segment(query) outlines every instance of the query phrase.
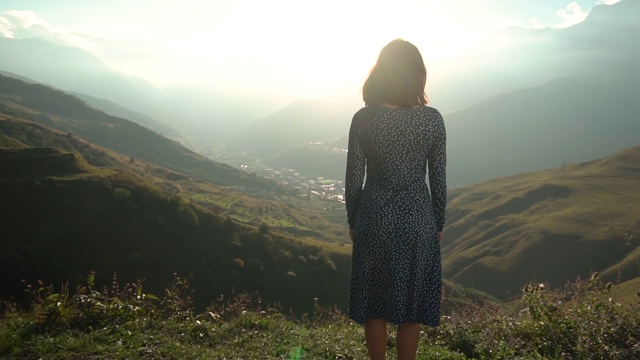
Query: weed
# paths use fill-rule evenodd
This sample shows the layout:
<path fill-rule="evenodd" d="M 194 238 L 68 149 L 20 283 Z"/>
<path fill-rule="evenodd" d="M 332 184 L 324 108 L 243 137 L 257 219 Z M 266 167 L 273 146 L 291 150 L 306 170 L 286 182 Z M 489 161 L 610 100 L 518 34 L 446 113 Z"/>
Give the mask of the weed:
<path fill-rule="evenodd" d="M 40 282 L 25 287 L 32 299 L 30 309 L 22 311 L 7 303 L 0 321 L 0 357 L 11 359 L 34 358 L 85 358 L 100 359 L 123 358 L 135 359 L 164 358 L 329 359 L 366 359 L 366 349 L 362 328 L 350 320 L 335 307 L 324 308 L 316 302 L 314 313 L 299 319 L 284 315 L 278 307 L 265 305 L 258 293 L 239 293 L 230 298 L 219 297 L 203 313 L 194 314 L 190 279 L 176 276 L 161 298 L 144 293 L 142 282 L 120 286 L 114 274 L 112 285 L 99 292 L 95 290 L 95 273 L 88 276 L 85 285 L 72 292 L 67 285 L 58 289 Z M 457 309 L 443 318 L 439 327 L 425 328 L 421 336 L 418 359 L 632 359 L 640 357 L 640 300 L 625 304 L 617 302 L 611 295 L 615 285 L 601 282 L 597 273 L 587 279 L 578 279 L 559 289 L 549 289 L 547 284 L 533 282 L 524 287 L 521 299 L 510 307 L 484 302 Z M 389 337 L 388 358 L 395 357 L 394 335 Z"/>

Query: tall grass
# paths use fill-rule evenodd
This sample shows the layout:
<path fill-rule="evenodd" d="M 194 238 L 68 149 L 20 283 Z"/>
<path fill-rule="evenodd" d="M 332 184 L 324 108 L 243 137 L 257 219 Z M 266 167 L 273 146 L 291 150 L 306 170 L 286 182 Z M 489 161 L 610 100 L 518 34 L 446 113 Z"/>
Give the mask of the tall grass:
<path fill-rule="evenodd" d="M 0 357 L 11 359 L 115 359 L 201 358 L 224 359 L 366 359 L 366 350 L 362 328 L 335 308 L 323 308 L 317 304 L 314 312 L 298 318 L 286 315 L 276 306 L 263 303 L 258 294 L 241 293 L 230 299 L 219 297 L 202 313 L 194 313 L 191 299 L 192 291 L 189 279 L 176 277 L 161 296 L 145 294 L 142 283 L 119 285 L 115 276 L 112 284 L 99 291 L 95 288 L 95 274 L 87 277 L 87 284 L 72 291 L 67 285 L 57 288 L 41 283 L 24 287 L 32 298 L 28 308 L 22 309 L 6 303 L 0 322 Z M 490 302 L 457 309 L 442 318 L 441 327 L 423 329 L 419 351 L 419 359 L 640 359 L 640 299 L 624 303 L 615 300 L 615 285 L 602 283 L 596 273 L 590 279 L 578 279 L 559 289 L 549 289 L 546 285 L 534 282 L 525 286 L 519 299 L 505 306 Z M 395 338 L 390 328 L 388 359 L 395 356 Z"/>

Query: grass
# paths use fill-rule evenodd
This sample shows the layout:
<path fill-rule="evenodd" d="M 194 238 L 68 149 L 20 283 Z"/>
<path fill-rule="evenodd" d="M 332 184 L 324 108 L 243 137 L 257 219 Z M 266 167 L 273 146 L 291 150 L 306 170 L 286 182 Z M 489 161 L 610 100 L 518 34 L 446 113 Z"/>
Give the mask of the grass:
<path fill-rule="evenodd" d="M 196 359 L 366 359 L 366 349 L 362 327 L 354 323 L 336 309 L 317 306 L 313 313 L 294 318 L 263 304 L 257 294 L 240 293 L 231 299 L 218 298 L 203 313 L 195 314 L 191 306 L 190 280 L 176 278 L 161 298 L 143 292 L 142 283 L 121 285 L 115 283 L 99 292 L 93 288 L 92 274 L 85 285 L 72 293 L 67 286 L 57 290 L 43 284 L 26 287 L 32 298 L 30 308 L 21 311 L 8 303 L 0 321 L 0 357 L 10 359 Z M 418 359 L 633 359 L 640 356 L 640 298 L 625 303 L 612 298 L 615 286 L 602 283 L 595 274 L 589 279 L 575 281 L 551 292 L 544 284 L 532 283 L 524 288 L 522 296 L 508 306 L 498 306 L 492 303 L 480 304 L 459 308 L 443 318 L 439 328 L 422 328 Z M 395 358 L 395 336 L 390 327 L 387 358 Z"/>

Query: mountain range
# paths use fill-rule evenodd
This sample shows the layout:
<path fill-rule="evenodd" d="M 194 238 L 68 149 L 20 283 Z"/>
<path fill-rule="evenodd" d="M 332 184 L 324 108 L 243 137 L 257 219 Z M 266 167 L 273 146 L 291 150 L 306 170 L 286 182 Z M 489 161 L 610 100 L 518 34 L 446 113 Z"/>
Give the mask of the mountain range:
<path fill-rule="evenodd" d="M 344 305 L 350 261 L 343 203 L 336 200 L 318 199 L 293 188 L 204 157 L 183 144 L 199 149 L 209 145 L 257 159 L 255 163 L 265 167 L 290 168 L 312 175 L 341 179 L 344 175 L 346 139 L 351 114 L 344 107 L 318 100 L 300 100 L 269 115 L 269 104 L 258 103 L 254 109 L 227 93 L 210 100 L 196 88 L 162 92 L 140 79 L 115 72 L 89 53 L 35 39 L 0 39 L 0 90 L 0 198 L 12 215 L 1 219 L 5 235 L 0 245 L 0 282 L 18 292 L 18 275 L 35 279 L 47 273 L 50 280 L 80 279 L 92 270 L 110 274 L 114 269 L 129 281 L 140 275 L 164 284 L 173 271 L 193 273 L 200 285 L 215 284 L 202 298 L 234 288 L 263 291 L 271 301 L 295 292 L 288 300 L 307 310 L 319 292 L 326 303 Z M 500 34 L 500 46 L 488 48 L 475 64 L 466 60 L 464 71 L 450 73 L 447 82 L 434 82 L 434 106 L 443 110 L 448 132 L 449 206 L 443 256 L 444 278 L 503 300 L 511 299 L 525 283 L 535 280 L 556 286 L 598 270 L 606 281 L 621 282 L 621 292 L 637 288 L 640 266 L 639 222 L 640 126 L 637 96 L 640 74 L 635 65 L 640 46 L 637 35 L 639 3 L 626 0 L 610 6 L 597 6 L 584 22 L 569 28 L 532 30 L 512 28 Z"/>
<path fill-rule="evenodd" d="M 454 187 L 505 175 L 557 166 L 565 162 L 581 161 L 603 156 L 635 144 L 631 139 L 639 136 L 634 95 L 640 78 L 635 61 L 640 53 L 639 26 L 640 6 L 637 1 L 624 0 L 612 5 L 596 5 L 584 21 L 565 29 L 528 29 L 513 27 L 502 31 L 477 50 L 437 66 L 430 74 L 430 88 L 434 106 L 443 112 L 448 129 L 450 157 L 449 166 L 449 184 Z M 117 116 L 132 116 L 101 105 L 108 101 L 156 121 L 154 128 L 207 155 L 238 153 L 261 159 L 258 163 L 265 167 L 291 168 L 308 174 L 343 179 L 345 155 L 317 144 L 345 144 L 351 115 L 357 111 L 337 103 L 320 100 L 300 100 L 271 113 L 274 105 L 252 97 L 237 96 L 214 90 L 215 85 L 158 90 L 140 79 L 117 72 L 89 53 L 37 39 L 0 39 L 0 69 L 75 93 L 84 99 L 100 98 L 92 104 Z M 139 118 L 138 123 L 153 127 Z M 242 156 L 236 166 L 247 160 Z M 314 169 L 314 163 L 323 164 Z"/>

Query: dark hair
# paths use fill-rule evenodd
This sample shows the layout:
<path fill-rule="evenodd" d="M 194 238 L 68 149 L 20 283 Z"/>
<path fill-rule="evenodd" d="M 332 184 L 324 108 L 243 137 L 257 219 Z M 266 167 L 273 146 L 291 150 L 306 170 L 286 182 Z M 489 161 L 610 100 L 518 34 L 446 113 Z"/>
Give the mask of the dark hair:
<path fill-rule="evenodd" d="M 362 89 L 364 102 L 366 106 L 386 103 L 400 107 L 409 107 L 426 105 L 428 101 L 425 91 L 427 73 L 422 57 L 416 46 L 407 41 L 401 39 L 397 39 L 392 41 L 382 49 L 375 65 L 370 72 Z"/>

